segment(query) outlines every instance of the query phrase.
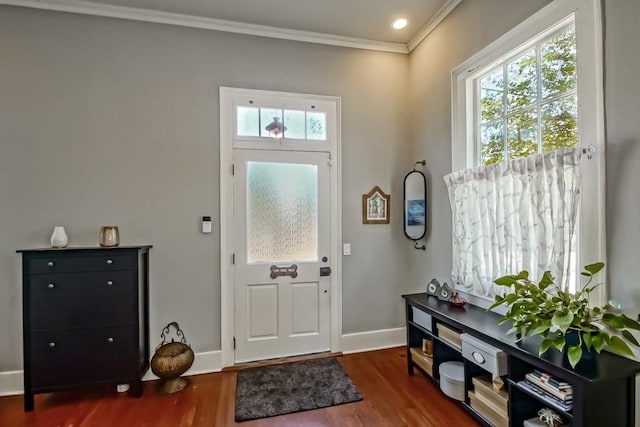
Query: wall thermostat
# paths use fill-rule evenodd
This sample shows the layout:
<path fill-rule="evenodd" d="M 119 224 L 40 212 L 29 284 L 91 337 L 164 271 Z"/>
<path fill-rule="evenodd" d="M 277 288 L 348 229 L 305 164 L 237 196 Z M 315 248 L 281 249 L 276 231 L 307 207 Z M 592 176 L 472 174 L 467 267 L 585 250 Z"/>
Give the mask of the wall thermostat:
<path fill-rule="evenodd" d="M 203 216 L 202 219 L 202 232 L 206 234 L 208 234 L 212 232 L 212 223 L 211 216 Z"/>

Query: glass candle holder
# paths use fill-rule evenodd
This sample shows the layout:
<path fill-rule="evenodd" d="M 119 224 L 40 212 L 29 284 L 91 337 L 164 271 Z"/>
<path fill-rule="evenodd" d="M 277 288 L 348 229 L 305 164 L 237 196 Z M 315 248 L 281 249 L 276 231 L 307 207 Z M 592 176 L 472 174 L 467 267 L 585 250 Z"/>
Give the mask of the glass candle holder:
<path fill-rule="evenodd" d="M 99 242 L 100 247 L 111 247 L 118 246 L 120 242 L 119 230 L 117 226 L 102 226 L 100 231 Z"/>

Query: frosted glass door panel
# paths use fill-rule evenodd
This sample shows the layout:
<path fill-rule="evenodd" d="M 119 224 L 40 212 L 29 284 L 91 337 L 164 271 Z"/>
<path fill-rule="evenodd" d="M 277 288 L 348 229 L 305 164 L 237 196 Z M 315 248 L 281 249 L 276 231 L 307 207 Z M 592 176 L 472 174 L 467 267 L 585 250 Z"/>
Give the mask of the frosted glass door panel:
<path fill-rule="evenodd" d="M 247 162 L 247 263 L 287 263 L 303 261 L 318 261 L 318 169 L 316 165 L 263 162 Z"/>

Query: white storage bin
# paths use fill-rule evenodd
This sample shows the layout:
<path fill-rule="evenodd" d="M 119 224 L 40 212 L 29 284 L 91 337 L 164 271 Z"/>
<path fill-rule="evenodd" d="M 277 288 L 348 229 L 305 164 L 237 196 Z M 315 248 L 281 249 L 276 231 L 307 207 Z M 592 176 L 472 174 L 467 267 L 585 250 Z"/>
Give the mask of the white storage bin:
<path fill-rule="evenodd" d="M 507 375 L 507 357 L 506 353 L 469 334 L 461 333 L 462 349 L 462 353 L 464 357 L 493 374 L 493 377 Z"/>
<path fill-rule="evenodd" d="M 464 376 L 464 364 L 461 362 L 455 362 L 446 362 L 441 364 L 439 368 L 440 378 L 440 388 L 446 395 L 454 399 L 462 401 L 465 399 Z"/>
<path fill-rule="evenodd" d="M 432 329 L 432 320 L 431 315 L 423 311 L 416 308 L 417 307 L 412 307 L 413 322 L 421 326 L 430 332 Z"/>

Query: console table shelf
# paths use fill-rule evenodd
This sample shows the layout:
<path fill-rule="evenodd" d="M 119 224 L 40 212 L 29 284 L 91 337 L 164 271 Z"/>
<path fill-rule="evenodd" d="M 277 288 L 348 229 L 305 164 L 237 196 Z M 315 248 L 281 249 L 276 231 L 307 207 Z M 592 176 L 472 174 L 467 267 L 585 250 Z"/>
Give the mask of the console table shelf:
<path fill-rule="evenodd" d="M 438 326 L 456 330 L 470 335 L 507 354 L 508 373 L 502 377 L 508 392 L 508 425 L 521 427 L 526 419 L 534 418 L 540 408 L 548 407 L 562 416 L 564 424 L 576 427 L 601 427 L 634 426 L 635 388 L 635 376 L 640 370 L 640 363 L 605 351 L 592 360 L 581 360 L 573 370 L 562 353 L 552 348 L 541 356 L 537 356 L 541 340 L 537 337 L 528 337 L 517 344 L 515 335 L 507 334 L 510 324 L 499 325 L 500 315 L 470 304 L 460 307 L 455 307 L 434 297 L 422 294 L 403 295 L 406 307 L 408 374 L 413 375 L 415 364 L 409 348 L 421 346 L 423 338 L 433 341 L 433 379 L 439 381 L 439 364 L 449 361 L 463 361 L 465 373 L 465 399 L 459 403 L 484 425 L 495 425 L 488 418 L 471 406 L 469 391 L 473 390 L 472 378 L 489 373 L 471 360 L 463 358 L 462 352 L 441 336 Z M 533 369 L 545 372 L 571 384 L 573 391 L 572 410 L 563 411 L 535 393 L 518 384 Z M 416 321 L 413 315 L 419 315 L 422 320 Z M 429 315 L 426 322 L 423 314 Z"/>

